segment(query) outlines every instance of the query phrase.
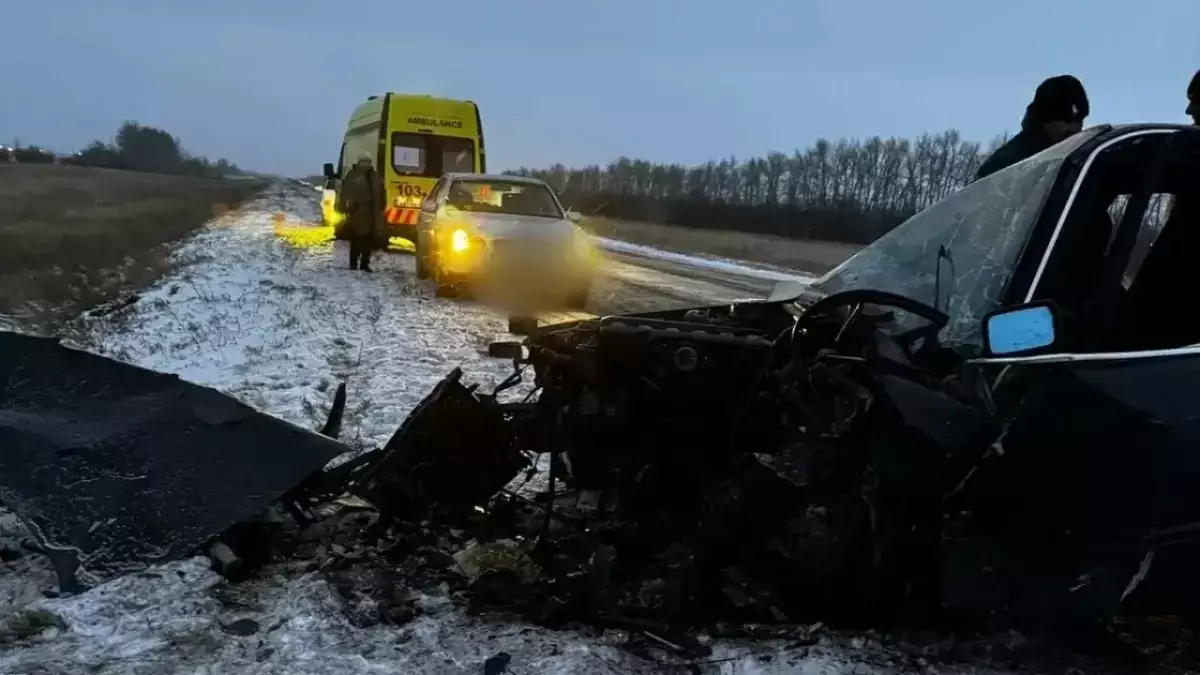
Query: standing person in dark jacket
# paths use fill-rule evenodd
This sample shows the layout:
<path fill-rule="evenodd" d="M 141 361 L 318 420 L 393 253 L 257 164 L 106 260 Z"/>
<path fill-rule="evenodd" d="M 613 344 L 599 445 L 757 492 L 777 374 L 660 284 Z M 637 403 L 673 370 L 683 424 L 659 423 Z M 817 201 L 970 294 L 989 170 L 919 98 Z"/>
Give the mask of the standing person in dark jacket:
<path fill-rule="evenodd" d="M 383 229 L 382 219 L 383 201 L 380 183 L 369 156 L 361 156 L 344 178 L 338 192 L 338 211 L 346 215 L 342 227 L 350 243 L 350 269 L 371 272 L 370 263 L 372 250 L 377 246 Z"/>
<path fill-rule="evenodd" d="M 1187 92 L 1188 101 L 1188 106 L 1185 112 L 1193 118 L 1193 122 L 1196 126 L 1200 126 L 1200 71 L 1197 71 L 1190 83 Z"/>
<path fill-rule="evenodd" d="M 1084 120 L 1090 112 L 1089 101 L 1082 83 L 1072 75 L 1060 75 L 1045 80 L 1037 87 L 1033 101 L 1029 104 L 1022 122 L 1022 130 L 987 158 L 976 173 L 975 180 L 980 179 L 1039 153 L 1082 129 Z"/>

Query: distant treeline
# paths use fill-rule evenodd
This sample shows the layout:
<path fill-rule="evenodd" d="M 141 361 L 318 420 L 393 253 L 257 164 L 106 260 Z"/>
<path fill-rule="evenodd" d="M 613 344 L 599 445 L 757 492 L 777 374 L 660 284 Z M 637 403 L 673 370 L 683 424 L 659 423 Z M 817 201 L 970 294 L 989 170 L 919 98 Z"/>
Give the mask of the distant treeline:
<path fill-rule="evenodd" d="M 97 140 L 73 155 L 61 156 L 47 149 L 36 146 L 22 146 L 18 141 L 6 152 L 19 163 L 57 163 L 81 166 L 203 177 L 219 177 L 245 174 L 236 165 L 224 159 L 213 160 L 203 157 L 190 155 L 183 149 L 179 139 L 160 129 L 129 121 L 123 124 L 112 141 L 107 143 Z"/>
<path fill-rule="evenodd" d="M 541 170 L 523 168 L 507 173 L 542 178 L 558 191 L 566 203 L 582 213 L 686 226 L 774 234 L 794 238 L 869 243 L 911 215 L 966 185 L 986 155 L 1006 139 L 996 138 L 989 147 L 963 139 L 953 130 L 934 135 L 926 134 L 914 140 L 891 138 L 820 140 L 809 149 L 788 154 L 777 152 L 743 161 L 732 158 L 691 167 L 674 164 L 659 164 L 622 157 L 602 168 L 596 165 L 573 170 L 560 164 Z"/>
<path fill-rule="evenodd" d="M 0 163 L 7 162 L 13 162 L 25 164 L 53 163 L 56 158 L 56 154 L 37 145 L 24 146 L 17 140 L 12 146 L 0 145 Z"/>

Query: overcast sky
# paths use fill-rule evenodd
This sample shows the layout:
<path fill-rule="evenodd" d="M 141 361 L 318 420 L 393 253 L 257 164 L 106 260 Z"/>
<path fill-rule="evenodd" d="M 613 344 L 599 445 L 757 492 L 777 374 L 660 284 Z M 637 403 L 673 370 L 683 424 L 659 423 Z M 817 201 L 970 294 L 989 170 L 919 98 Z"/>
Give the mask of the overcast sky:
<path fill-rule="evenodd" d="M 108 139 L 125 118 L 165 128 L 197 154 L 226 157 L 247 168 L 301 175 L 319 173 L 322 161 L 334 161 L 350 110 L 369 95 L 389 90 L 474 99 L 481 105 L 492 168 L 605 163 L 619 155 L 686 163 L 805 147 L 819 137 L 911 136 L 956 127 L 967 137 L 985 141 L 1006 129 L 1014 131 L 1038 81 L 1053 74 L 1073 73 L 1084 82 L 1093 104 L 1089 123 L 1125 121 L 1184 121 L 1186 82 L 1200 65 L 1200 1 L 1160 0 L 1139 4 L 1109 0 L 974 0 L 475 0 L 356 0 L 349 2 L 298 0 L 4 0 L 0 60 L 0 140 L 44 144 L 60 151 L 74 150 L 97 137 Z"/>

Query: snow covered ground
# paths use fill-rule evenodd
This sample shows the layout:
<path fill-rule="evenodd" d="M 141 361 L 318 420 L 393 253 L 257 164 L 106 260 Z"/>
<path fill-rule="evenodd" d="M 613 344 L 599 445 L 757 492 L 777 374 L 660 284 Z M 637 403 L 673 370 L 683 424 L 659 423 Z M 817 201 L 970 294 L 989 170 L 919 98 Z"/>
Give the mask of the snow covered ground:
<path fill-rule="evenodd" d="M 380 256 L 373 276 L 344 269 L 345 254 L 326 244 L 297 246 L 279 237 L 276 230 L 316 219 L 315 195 L 303 186 L 280 186 L 255 202 L 218 220 L 179 249 L 180 270 L 123 310 L 85 322 L 85 344 L 119 358 L 221 389 L 261 409 L 304 426 L 317 427 L 323 420 L 339 380 L 348 380 L 348 405 L 342 439 L 363 448 L 384 443 L 411 408 L 454 366 L 462 365 L 470 380 L 497 381 L 508 373 L 508 364 L 485 358 L 486 343 L 505 332 L 505 318 L 469 304 L 439 300 L 413 280 L 410 258 Z M 512 656 L 510 673 L 677 673 L 620 649 L 621 633 L 552 632 L 516 622 L 468 617 L 441 593 L 419 595 L 420 616 L 403 626 L 354 627 L 324 576 L 304 562 L 276 566 L 255 580 L 231 586 L 210 570 L 206 559 L 184 560 L 113 581 L 75 597 L 45 598 L 53 580 L 42 559 L 27 555 L 0 565 L 0 674 L 201 674 L 482 673 L 484 660 L 502 651 Z M 871 637 L 825 634 L 816 645 L 715 643 L 711 663 L 691 672 L 734 674 L 887 674 L 903 672 L 1014 673 L 982 666 L 932 665 L 926 660 L 945 648 L 945 643 L 900 650 Z M 42 621 L 31 637 L 6 638 L 4 615 L 19 609 Z M 15 521 L 0 515 L 0 549 L 20 535 Z"/>
<path fill-rule="evenodd" d="M 594 236 L 593 239 L 605 250 L 669 262 L 696 269 L 706 269 L 746 277 L 764 279 L 774 281 L 797 281 L 810 284 L 816 277 L 809 275 L 771 268 L 761 265 L 755 265 L 740 261 L 714 257 L 708 257 L 683 254 L 617 240 Z"/>
<path fill-rule="evenodd" d="M 383 444 L 406 414 L 442 378 L 458 365 L 479 382 L 500 381 L 512 370 L 507 363 L 486 357 L 487 343 L 506 334 L 506 318 L 475 305 L 438 300 L 412 276 L 410 256 L 376 255 L 371 275 L 346 269 L 347 253 L 331 242 L 309 241 L 293 235 L 319 216 L 310 195 L 291 191 L 264 199 L 222 219 L 187 243 L 177 254 L 187 264 L 181 273 L 145 293 L 135 305 L 89 323 L 90 342 L 103 353 L 225 391 L 262 410 L 313 429 L 324 419 L 339 380 L 347 380 L 348 404 L 342 439 L 365 448 Z"/>

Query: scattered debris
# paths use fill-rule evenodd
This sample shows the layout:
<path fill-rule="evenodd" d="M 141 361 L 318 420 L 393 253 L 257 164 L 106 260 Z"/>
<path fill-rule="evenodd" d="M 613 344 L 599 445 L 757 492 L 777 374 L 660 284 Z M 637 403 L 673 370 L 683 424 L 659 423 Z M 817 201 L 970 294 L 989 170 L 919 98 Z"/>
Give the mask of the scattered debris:
<path fill-rule="evenodd" d="M 260 627 L 257 621 L 247 618 L 237 620 L 222 626 L 222 630 L 226 633 L 239 636 L 248 636 L 253 635 L 259 631 Z"/>
<path fill-rule="evenodd" d="M 484 662 L 483 675 L 500 675 L 508 671 L 508 667 L 511 661 L 511 656 L 503 651 L 489 658 Z"/>
<path fill-rule="evenodd" d="M 61 617 L 49 611 L 33 609 L 21 611 L 0 620 L 0 645 L 6 644 L 57 632 L 67 629 L 67 624 Z"/>
<path fill-rule="evenodd" d="M 1010 488 L 1030 475 L 1031 449 L 1047 447 L 1038 426 L 1022 425 L 1022 401 L 999 408 L 977 366 L 936 341 L 947 316 L 912 300 L 882 292 L 850 291 L 821 299 L 801 313 L 787 300 L 586 320 L 537 330 L 518 349 L 502 345 L 490 351 L 514 360 L 515 373 L 492 392 L 481 393 L 453 370 L 409 416 L 385 446 L 323 471 L 321 466 L 349 449 L 335 441 L 346 399 L 342 385 L 321 436 L 260 414 L 212 391 L 35 338 L 2 335 L 0 347 L 27 355 L 0 366 L 0 490 L 65 577 L 77 566 L 93 581 L 202 549 L 227 577 L 236 581 L 277 555 L 307 562 L 329 580 L 353 625 L 402 625 L 419 615 L 416 590 L 441 585 L 479 609 L 505 609 L 547 626 L 587 624 L 626 633 L 628 648 L 666 655 L 677 664 L 715 663 L 706 635 L 816 643 L 824 623 L 883 626 L 944 621 L 1060 627 L 1107 620 L 1137 601 L 1156 573 L 1143 540 L 1113 546 L 1072 535 L 1070 511 L 1045 491 Z M 546 489 L 530 495 L 511 488 L 538 455 L 549 458 Z M 512 403 L 500 399 L 531 372 L 538 394 Z M 260 626 L 246 618 L 221 627 L 228 633 L 251 636 Z M 486 672 L 505 672 L 510 660 L 500 653 L 484 664 Z M 994 451 L 1003 432 L 1005 453 Z"/>
<path fill-rule="evenodd" d="M 58 344 L 56 340 L 0 332 L 0 443 L 0 498 L 28 527 L 37 544 L 53 562 L 63 590 L 75 589 L 189 554 L 235 524 L 253 518 L 346 449 L 341 444 L 255 410 L 215 390 Z"/>
<path fill-rule="evenodd" d="M 673 653 L 691 652 L 688 630 L 719 625 L 800 625 L 822 619 L 849 626 L 945 620 L 1052 627 L 1105 619 L 1122 611 L 1122 600 L 1147 573 L 1145 550 L 1105 549 L 1088 558 L 1096 543 L 1071 538 L 1061 519 L 1024 520 L 1017 531 L 999 515 L 1063 512 L 1056 494 L 1003 490 L 1015 466 L 999 461 L 993 449 L 1003 431 L 1009 457 L 1023 458 L 1044 442 L 1036 428 L 1011 424 L 1021 405 L 999 409 L 978 367 L 937 342 L 947 315 L 908 298 L 884 292 L 854 290 L 823 298 L 798 316 L 790 299 L 587 320 L 537 330 L 520 345 L 494 345 L 489 352 L 515 361 L 515 375 L 487 394 L 463 385 L 456 369 L 410 415 L 385 448 L 323 474 L 306 486 L 314 504 L 348 491 L 376 507 L 381 519 L 362 537 L 443 566 L 448 553 L 465 582 L 464 597 L 478 605 L 516 610 L 545 625 L 588 623 L 626 629 Z M 504 488 L 527 468 L 529 455 L 549 456 L 548 489 L 531 497 Z M 525 378 L 531 370 L 538 397 L 503 403 L 499 395 Z M 446 539 L 454 531 L 468 542 L 458 551 Z"/>
<path fill-rule="evenodd" d="M 471 539 L 466 547 L 453 555 L 453 560 L 470 583 L 477 581 L 483 574 L 502 570 L 513 573 L 521 583 L 533 583 L 539 575 L 539 569 L 519 543 L 510 539 L 501 539 L 481 544 Z"/>

